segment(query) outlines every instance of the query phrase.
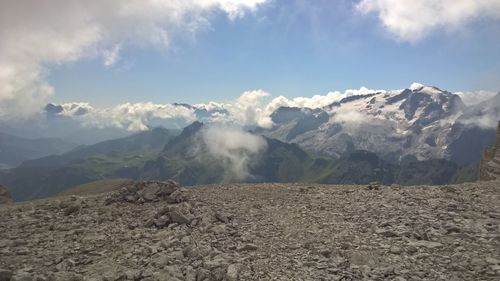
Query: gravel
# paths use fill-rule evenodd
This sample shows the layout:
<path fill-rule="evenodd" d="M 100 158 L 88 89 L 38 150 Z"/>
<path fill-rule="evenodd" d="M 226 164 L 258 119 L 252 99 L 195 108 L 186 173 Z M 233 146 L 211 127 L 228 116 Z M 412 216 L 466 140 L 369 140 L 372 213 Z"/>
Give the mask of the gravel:
<path fill-rule="evenodd" d="M 500 280 L 500 182 L 474 183 L 452 186 L 378 187 L 288 184 L 230 184 L 180 188 L 170 182 L 168 191 L 161 183 L 148 182 L 126 190 L 105 195 L 71 196 L 4 205 L 0 206 L 0 281 L 25 280 L 220 280 Z"/>

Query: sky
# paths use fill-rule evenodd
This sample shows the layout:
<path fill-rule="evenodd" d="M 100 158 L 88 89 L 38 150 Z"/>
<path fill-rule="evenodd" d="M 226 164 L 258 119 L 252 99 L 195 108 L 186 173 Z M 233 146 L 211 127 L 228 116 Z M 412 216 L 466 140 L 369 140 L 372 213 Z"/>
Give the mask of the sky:
<path fill-rule="evenodd" d="M 0 118 L 32 114 L 49 102 L 58 103 L 83 102 L 102 108 L 128 103 L 150 102 L 160 104 L 177 102 L 194 104 L 237 100 L 245 91 L 263 90 L 268 96 L 305 97 L 364 87 L 372 89 L 402 89 L 414 82 L 437 86 L 450 91 L 500 92 L 500 0 L 337 0 L 118 0 L 19 0 L 0 2 Z"/>

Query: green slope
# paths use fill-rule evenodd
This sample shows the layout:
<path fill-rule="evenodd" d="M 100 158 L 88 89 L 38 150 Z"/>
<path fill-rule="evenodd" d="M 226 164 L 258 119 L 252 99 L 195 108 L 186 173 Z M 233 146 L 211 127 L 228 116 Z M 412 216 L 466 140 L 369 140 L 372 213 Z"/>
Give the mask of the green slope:
<path fill-rule="evenodd" d="M 178 134 L 178 132 L 159 128 L 150 130 L 127 137 L 103 142 L 88 146 L 82 146 L 64 154 L 49 156 L 25 162 L 17 168 L 0 171 L 0 181 L 10 187 L 14 200 L 23 200 L 47 197 L 60 192 L 70 187 L 103 179 L 118 178 L 139 179 L 145 162 L 156 157 L 166 143 Z"/>

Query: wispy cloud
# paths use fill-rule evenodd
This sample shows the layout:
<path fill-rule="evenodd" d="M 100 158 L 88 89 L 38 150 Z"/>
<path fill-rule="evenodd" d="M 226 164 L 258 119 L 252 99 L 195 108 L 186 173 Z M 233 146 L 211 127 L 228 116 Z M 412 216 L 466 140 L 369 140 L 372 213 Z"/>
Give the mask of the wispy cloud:
<path fill-rule="evenodd" d="M 223 165 L 226 170 L 231 171 L 231 173 L 227 175 L 225 180 L 242 180 L 251 176 L 249 171 L 251 166 L 259 155 L 267 148 L 267 143 L 263 137 L 245 132 L 240 128 L 217 124 L 212 124 L 203 129 L 200 136 L 209 154 L 219 160 Z"/>
<path fill-rule="evenodd" d="M 489 99 L 499 94 L 499 93 L 491 91 L 479 90 L 481 91 L 472 91 L 458 92 L 454 93 L 457 94 L 467 106 L 479 104 L 484 101 Z"/>

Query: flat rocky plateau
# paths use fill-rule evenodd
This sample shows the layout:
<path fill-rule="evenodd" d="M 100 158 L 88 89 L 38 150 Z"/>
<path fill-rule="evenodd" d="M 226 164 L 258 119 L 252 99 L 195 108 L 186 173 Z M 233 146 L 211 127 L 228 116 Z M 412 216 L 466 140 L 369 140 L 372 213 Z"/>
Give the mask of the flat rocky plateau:
<path fill-rule="evenodd" d="M 102 195 L 70 196 L 0 206 L 0 280 L 192 280 L 471 280 L 500 280 L 500 182 L 487 182 L 448 186 L 419 186 L 409 187 L 282 184 L 236 184 L 212 185 L 177 189 L 157 183 L 147 183 Z"/>

